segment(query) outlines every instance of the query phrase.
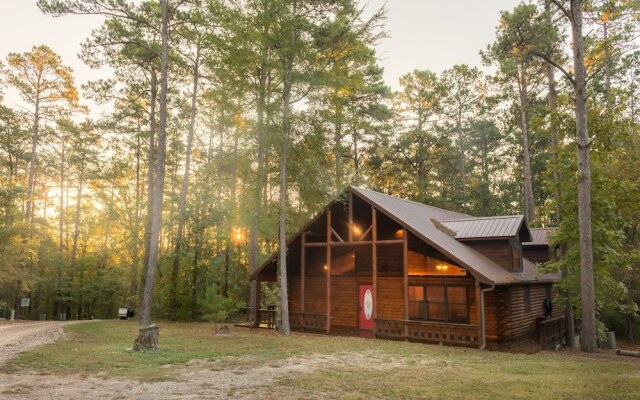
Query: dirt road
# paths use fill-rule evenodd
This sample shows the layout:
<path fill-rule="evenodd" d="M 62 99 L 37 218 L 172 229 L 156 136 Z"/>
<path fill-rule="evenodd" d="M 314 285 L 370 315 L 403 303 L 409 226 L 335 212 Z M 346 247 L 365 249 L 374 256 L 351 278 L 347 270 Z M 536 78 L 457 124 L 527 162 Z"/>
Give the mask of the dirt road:
<path fill-rule="evenodd" d="M 85 322 L 89 321 L 44 321 L 40 322 L 36 321 L 17 321 L 13 322 L 5 321 L 0 324 L 0 365 L 21 352 L 27 351 L 33 348 L 44 344 L 53 342 L 63 335 L 63 328 L 65 325 Z"/>

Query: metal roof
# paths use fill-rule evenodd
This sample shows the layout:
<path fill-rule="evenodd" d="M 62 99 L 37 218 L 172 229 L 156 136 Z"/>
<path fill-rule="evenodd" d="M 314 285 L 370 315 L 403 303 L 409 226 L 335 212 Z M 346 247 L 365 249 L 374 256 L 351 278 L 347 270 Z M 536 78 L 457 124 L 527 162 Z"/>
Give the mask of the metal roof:
<path fill-rule="evenodd" d="M 543 275 L 537 272 L 534 264 L 525 259 L 523 265 L 523 272 L 512 273 L 464 243 L 457 240 L 438 228 L 432 220 L 447 220 L 474 219 L 467 215 L 434 207 L 419 203 L 394 197 L 381 193 L 352 186 L 350 190 L 368 202 L 420 238 L 467 269 L 476 279 L 484 283 L 500 285 L 505 284 L 540 282 L 546 282 L 556 280 L 556 276 L 551 274 Z"/>
<path fill-rule="evenodd" d="M 505 216 L 461 219 L 444 221 L 439 221 L 445 227 L 455 232 L 455 238 L 460 240 L 465 239 L 494 238 L 508 238 L 518 236 L 522 228 L 527 226 L 524 223 L 524 218 L 521 214 L 514 216 Z"/>
<path fill-rule="evenodd" d="M 549 246 L 548 236 L 553 233 L 558 229 L 554 227 L 549 228 L 531 228 L 532 237 L 532 241 L 522 242 L 523 246 Z"/>
<path fill-rule="evenodd" d="M 469 221 L 477 219 L 468 215 L 435 207 L 420 203 L 395 197 L 359 187 L 351 186 L 348 190 L 391 218 L 430 245 L 456 262 L 482 283 L 499 285 L 540 282 L 549 282 L 560 278 L 557 274 L 542 275 L 536 271 L 535 264 L 523 258 L 523 271 L 514 273 L 505 269 L 479 252 L 447 233 L 447 229 L 435 225 L 441 225 L 440 221 Z M 257 271 L 252 274 L 252 278 L 256 277 L 269 265 L 273 265 L 278 255 L 274 253 Z M 303 228 L 288 240 L 289 244 L 303 232 Z M 316 216 L 312 222 L 324 214 L 333 201 L 323 212 Z M 526 223 L 523 218 L 523 223 L 526 228 Z"/>

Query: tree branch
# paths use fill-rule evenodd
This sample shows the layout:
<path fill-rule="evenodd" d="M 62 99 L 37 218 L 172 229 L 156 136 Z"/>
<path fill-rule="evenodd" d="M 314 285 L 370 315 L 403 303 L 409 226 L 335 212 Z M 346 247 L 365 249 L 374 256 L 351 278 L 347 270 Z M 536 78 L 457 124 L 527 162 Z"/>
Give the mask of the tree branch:
<path fill-rule="evenodd" d="M 575 85 L 575 80 L 568 71 L 549 57 L 546 55 L 538 52 L 534 52 L 531 54 L 543 60 L 557 69 L 565 75 L 565 77 L 573 84 L 571 85 Z"/>

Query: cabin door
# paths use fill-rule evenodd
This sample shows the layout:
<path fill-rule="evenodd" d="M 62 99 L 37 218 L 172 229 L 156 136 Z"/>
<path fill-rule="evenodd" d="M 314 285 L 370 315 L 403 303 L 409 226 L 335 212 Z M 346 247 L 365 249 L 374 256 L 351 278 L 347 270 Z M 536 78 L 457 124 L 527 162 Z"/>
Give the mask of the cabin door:
<path fill-rule="evenodd" d="M 373 321 L 374 323 L 373 314 L 374 303 L 373 300 L 373 285 L 359 285 L 359 328 L 362 329 L 373 330 Z"/>

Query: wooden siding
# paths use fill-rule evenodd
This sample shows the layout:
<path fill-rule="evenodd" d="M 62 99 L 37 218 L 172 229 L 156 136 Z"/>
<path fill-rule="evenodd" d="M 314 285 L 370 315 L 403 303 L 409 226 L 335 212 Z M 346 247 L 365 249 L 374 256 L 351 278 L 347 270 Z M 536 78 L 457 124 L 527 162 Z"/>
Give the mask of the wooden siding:
<path fill-rule="evenodd" d="M 310 313 L 321 313 L 326 314 L 326 277 L 322 276 L 306 276 L 305 289 L 305 312 Z M 288 292 L 290 312 L 301 312 L 301 285 L 300 276 L 296 276 L 294 277 L 288 277 L 288 282 L 289 288 Z"/>
<path fill-rule="evenodd" d="M 332 326 L 358 328 L 358 318 L 359 302 L 358 295 L 359 285 L 368 285 L 372 284 L 371 278 L 367 277 L 352 275 L 333 275 L 331 282 L 331 316 Z M 305 313 L 324 313 L 326 316 L 326 278 L 322 276 L 307 276 L 305 287 Z M 289 305 L 291 313 L 301 313 L 301 294 L 300 277 L 289 277 Z M 402 292 L 400 292 L 400 297 L 402 300 Z"/>
<path fill-rule="evenodd" d="M 501 342 L 506 345 L 517 340 L 537 340 L 538 329 L 537 322 L 538 318 L 545 318 L 543 304 L 551 284 L 535 284 L 533 285 L 522 285 L 512 286 L 508 288 L 508 294 L 509 302 L 501 319 L 502 329 L 501 338 Z M 552 296 L 553 310 L 552 317 L 559 317 L 563 316 L 562 305 L 554 301 Z M 525 312 L 525 291 L 528 286 L 530 301 L 530 310 Z"/>
<path fill-rule="evenodd" d="M 491 291 L 485 292 L 484 296 L 485 314 L 485 331 L 487 346 L 489 348 L 496 348 L 500 342 L 501 336 L 501 321 L 500 316 L 503 312 L 505 305 L 505 289 L 501 287 L 498 287 Z"/>
<path fill-rule="evenodd" d="M 473 240 L 463 242 L 470 247 L 471 247 L 507 270 L 511 270 L 511 248 L 508 240 Z"/>
<path fill-rule="evenodd" d="M 332 276 L 331 301 L 331 321 L 332 326 L 358 328 L 359 294 L 359 285 L 364 284 L 368 285 L 372 284 L 371 278 L 367 278 L 355 276 Z"/>
<path fill-rule="evenodd" d="M 381 319 L 404 319 L 404 304 L 403 281 L 402 277 L 395 278 L 389 277 L 378 277 L 378 292 L 377 296 L 378 302 L 378 307 L 377 316 Z"/>

